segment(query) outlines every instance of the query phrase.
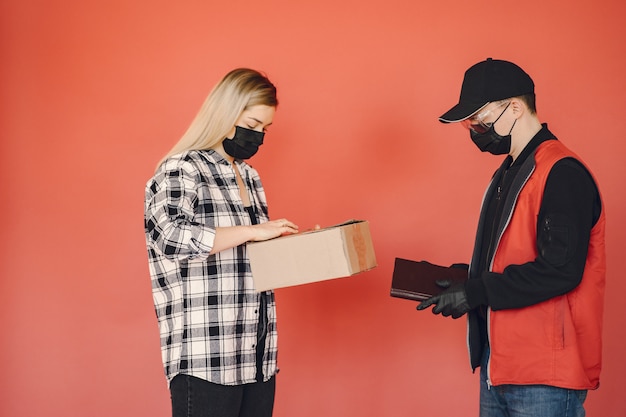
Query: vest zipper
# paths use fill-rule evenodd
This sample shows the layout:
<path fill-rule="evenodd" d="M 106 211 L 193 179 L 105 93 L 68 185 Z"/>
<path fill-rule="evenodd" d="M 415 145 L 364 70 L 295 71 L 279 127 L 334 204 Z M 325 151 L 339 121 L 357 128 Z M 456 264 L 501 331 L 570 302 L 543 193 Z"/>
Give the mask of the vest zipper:
<path fill-rule="evenodd" d="M 491 308 L 487 307 L 486 313 L 487 327 L 487 338 L 489 345 L 489 355 L 487 359 L 486 364 L 487 369 L 486 372 L 487 378 L 486 383 L 489 391 L 490 390 L 491 390 L 492 385 L 491 380 L 490 370 L 491 360 L 491 346 L 490 327 L 490 323 L 491 317 L 490 319 Z"/>
<path fill-rule="evenodd" d="M 497 237 L 497 239 L 492 243 L 495 243 L 495 250 L 493 254 L 490 254 L 491 258 L 488 267 L 488 271 L 492 272 L 495 259 L 496 252 L 499 246 L 502 237 L 509 225 L 513 216 L 513 212 L 522 189 L 536 168 L 534 166 L 524 179 L 522 186 L 517 189 L 514 202 L 511 210 L 509 210 L 505 223 Z M 487 337 L 489 344 L 490 352 L 487 361 L 487 381 L 486 381 L 489 391 L 492 385 L 490 369 L 491 361 L 491 336 L 490 334 L 491 308 L 487 306 Z"/>

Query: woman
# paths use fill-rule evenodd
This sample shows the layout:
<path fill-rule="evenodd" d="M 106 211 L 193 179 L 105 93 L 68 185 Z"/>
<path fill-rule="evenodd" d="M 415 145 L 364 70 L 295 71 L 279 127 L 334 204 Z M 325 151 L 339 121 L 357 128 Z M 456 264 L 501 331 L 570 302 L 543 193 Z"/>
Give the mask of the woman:
<path fill-rule="evenodd" d="M 277 345 L 276 312 L 273 291 L 255 293 L 245 242 L 267 240 L 286 233 L 297 233 L 297 226 L 286 219 L 269 221 L 265 194 L 257 172 L 243 160 L 254 155 L 262 143 L 266 129 L 272 122 L 277 104 L 276 87 L 263 75 L 251 69 L 236 69 L 227 74 L 214 88 L 185 134 L 160 163 L 153 178 L 147 183 L 145 199 L 145 227 L 154 301 L 160 329 L 162 357 L 171 393 L 173 416 L 271 416 L 274 402 Z"/>

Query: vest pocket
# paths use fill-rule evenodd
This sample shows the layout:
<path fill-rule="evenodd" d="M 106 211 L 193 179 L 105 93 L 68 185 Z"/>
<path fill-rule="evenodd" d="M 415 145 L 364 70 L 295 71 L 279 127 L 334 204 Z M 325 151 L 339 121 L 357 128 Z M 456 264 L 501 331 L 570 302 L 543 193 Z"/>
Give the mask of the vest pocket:
<path fill-rule="evenodd" d="M 571 257 L 572 249 L 573 245 L 571 245 L 569 228 L 566 215 L 551 215 L 545 217 L 539 232 L 538 247 L 540 256 L 544 258 L 548 263 L 554 266 L 561 266 L 567 263 Z"/>

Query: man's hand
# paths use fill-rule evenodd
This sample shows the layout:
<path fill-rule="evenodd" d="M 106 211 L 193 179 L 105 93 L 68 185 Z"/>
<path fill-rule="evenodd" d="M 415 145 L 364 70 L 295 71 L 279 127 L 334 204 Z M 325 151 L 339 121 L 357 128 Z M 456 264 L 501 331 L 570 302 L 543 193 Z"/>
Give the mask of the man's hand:
<path fill-rule="evenodd" d="M 441 293 L 422 302 L 417 306 L 417 310 L 424 310 L 432 305 L 436 306 L 432 309 L 433 314 L 441 314 L 447 317 L 451 315 L 453 319 L 457 319 L 467 313 L 470 309 L 467 299 L 466 293 L 463 284 L 457 284 L 447 289 Z M 446 280 L 443 282 L 437 282 L 438 285 L 445 288 L 451 284 Z"/>

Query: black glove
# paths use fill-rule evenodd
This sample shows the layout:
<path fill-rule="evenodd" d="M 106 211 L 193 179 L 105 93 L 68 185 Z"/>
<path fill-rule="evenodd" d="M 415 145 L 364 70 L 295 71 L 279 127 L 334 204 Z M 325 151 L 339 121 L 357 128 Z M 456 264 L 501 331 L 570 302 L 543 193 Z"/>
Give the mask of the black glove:
<path fill-rule="evenodd" d="M 423 310 L 432 305 L 437 305 L 432 309 L 433 314 L 441 314 L 444 316 L 452 316 L 453 319 L 457 319 L 467 313 L 470 309 L 467 299 L 466 293 L 463 284 L 457 284 L 450 287 L 450 282 L 447 280 L 436 281 L 436 284 L 443 288 L 449 288 L 437 295 L 429 298 L 420 303 L 417 307 L 417 310 Z"/>

